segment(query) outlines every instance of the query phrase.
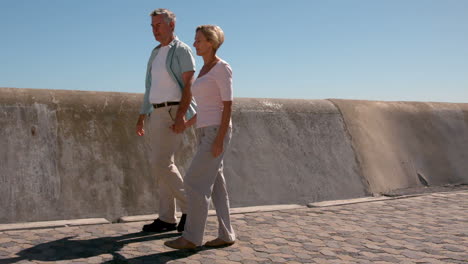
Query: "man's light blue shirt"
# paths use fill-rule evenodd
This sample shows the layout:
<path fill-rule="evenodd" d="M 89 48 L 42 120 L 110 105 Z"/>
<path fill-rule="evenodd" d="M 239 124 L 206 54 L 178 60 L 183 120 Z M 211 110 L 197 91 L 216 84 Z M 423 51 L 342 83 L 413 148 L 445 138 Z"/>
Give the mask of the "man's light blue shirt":
<path fill-rule="evenodd" d="M 195 71 L 195 61 L 189 46 L 179 40 L 176 36 L 173 41 L 168 44 L 169 48 L 166 61 L 166 67 L 169 74 L 177 84 L 183 93 L 184 85 L 182 73 L 190 71 Z M 149 99 L 152 77 L 151 73 L 152 63 L 154 59 L 157 55 L 161 46 L 159 45 L 153 49 L 148 62 L 147 69 L 145 87 L 146 87 L 142 106 L 141 107 L 140 114 L 150 114 L 153 110 L 153 106 Z M 192 100 L 186 114 L 186 120 L 190 119 L 195 113 L 196 105 L 192 97 Z"/>

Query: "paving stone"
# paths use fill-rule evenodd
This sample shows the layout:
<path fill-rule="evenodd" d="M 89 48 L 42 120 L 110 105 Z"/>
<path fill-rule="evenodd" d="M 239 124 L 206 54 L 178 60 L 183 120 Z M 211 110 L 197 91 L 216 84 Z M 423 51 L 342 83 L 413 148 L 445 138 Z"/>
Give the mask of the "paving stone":
<path fill-rule="evenodd" d="M 241 261 L 244 259 L 244 256 L 239 254 L 230 254 L 232 255 L 228 255 L 227 258 L 228 259 L 232 261 L 236 261 L 240 262 Z"/>
<path fill-rule="evenodd" d="M 268 257 L 272 262 L 279 263 L 286 263 L 287 261 L 287 260 L 281 257 L 274 256 L 270 256 Z"/>
<path fill-rule="evenodd" d="M 326 256 L 336 256 L 336 252 L 335 254 L 332 250 L 325 248 L 327 249 L 324 249 L 320 250 L 320 253 Z"/>
<path fill-rule="evenodd" d="M 406 257 L 413 259 L 420 259 L 422 258 L 421 254 L 418 254 L 417 252 L 405 250 L 400 253 Z"/>
<path fill-rule="evenodd" d="M 455 252 L 465 252 L 467 251 L 462 248 L 462 247 L 450 245 L 446 245 L 442 247 L 444 248 L 444 249 Z"/>
<path fill-rule="evenodd" d="M 398 259 L 395 257 L 389 254 L 378 254 L 376 259 L 378 259 L 385 262 L 396 263 L 398 262 Z"/>

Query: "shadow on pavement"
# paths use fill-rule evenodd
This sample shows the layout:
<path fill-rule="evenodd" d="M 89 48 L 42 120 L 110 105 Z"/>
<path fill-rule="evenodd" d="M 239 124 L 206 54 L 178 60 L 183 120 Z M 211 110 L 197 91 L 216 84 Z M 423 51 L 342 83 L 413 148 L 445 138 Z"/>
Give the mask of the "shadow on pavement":
<path fill-rule="evenodd" d="M 107 261 L 101 264 L 114 264 L 139 263 L 162 263 L 160 264 L 166 263 L 170 261 L 188 257 L 199 252 L 208 249 L 202 247 L 201 248 L 189 250 L 178 250 L 167 252 L 165 252 L 149 255 L 137 257 L 131 259 L 127 259 L 122 256 L 118 254 L 113 256 L 113 260 Z"/>
<path fill-rule="evenodd" d="M 146 261 L 155 261 L 155 263 L 165 263 L 168 261 L 187 257 L 204 249 L 194 250 L 185 250 L 165 252 L 135 258 L 128 260 L 117 252 L 126 245 L 134 243 L 162 239 L 180 236 L 180 233 L 153 234 L 144 232 L 139 232 L 113 237 L 106 237 L 84 240 L 73 240 L 73 236 L 67 237 L 57 240 L 40 244 L 16 253 L 17 257 L 4 259 L 0 259 L 0 264 L 8 264 L 17 262 L 22 260 L 37 261 L 54 261 L 69 260 L 94 257 L 103 254 L 111 254 L 113 259 L 104 263 L 128 263 L 133 260 Z"/>

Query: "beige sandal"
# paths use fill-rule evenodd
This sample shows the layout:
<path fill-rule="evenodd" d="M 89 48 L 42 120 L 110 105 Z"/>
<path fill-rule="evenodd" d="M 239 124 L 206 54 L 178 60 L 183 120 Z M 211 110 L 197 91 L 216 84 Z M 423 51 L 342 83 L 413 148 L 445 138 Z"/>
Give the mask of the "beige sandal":
<path fill-rule="evenodd" d="M 165 243 L 163 244 L 171 248 L 178 249 L 195 249 L 197 246 L 193 243 L 189 241 L 182 237 L 180 237 L 174 240 L 170 241 L 163 242 Z"/>
<path fill-rule="evenodd" d="M 221 247 L 233 245 L 236 242 L 234 241 L 225 241 L 219 238 L 216 238 L 216 239 L 209 241 L 204 244 L 204 246 L 209 247 Z"/>

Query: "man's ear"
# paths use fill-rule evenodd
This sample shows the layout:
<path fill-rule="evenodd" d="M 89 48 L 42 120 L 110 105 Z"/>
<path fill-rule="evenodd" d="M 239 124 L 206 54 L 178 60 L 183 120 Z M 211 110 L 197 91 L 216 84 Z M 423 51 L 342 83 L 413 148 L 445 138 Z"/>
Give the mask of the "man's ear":
<path fill-rule="evenodd" d="M 174 32 L 175 26 L 175 24 L 172 20 L 169 25 Z"/>

